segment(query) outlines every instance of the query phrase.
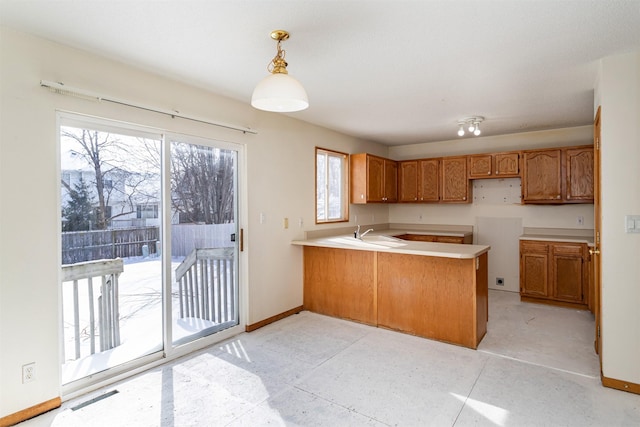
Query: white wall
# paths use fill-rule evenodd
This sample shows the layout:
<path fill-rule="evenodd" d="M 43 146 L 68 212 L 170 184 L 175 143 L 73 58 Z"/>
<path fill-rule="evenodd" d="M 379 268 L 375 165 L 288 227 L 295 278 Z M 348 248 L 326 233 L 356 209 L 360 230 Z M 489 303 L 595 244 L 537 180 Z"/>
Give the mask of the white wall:
<path fill-rule="evenodd" d="M 519 264 L 517 238 L 525 227 L 574 229 L 587 231 L 593 228 L 593 204 L 583 204 L 553 206 L 545 205 L 520 205 L 519 199 L 521 179 L 503 179 L 473 180 L 473 204 L 399 204 L 389 206 L 389 220 L 394 223 L 413 223 L 467 225 L 474 226 L 476 243 L 492 245 L 489 255 L 489 284 L 491 288 L 519 292 Z M 592 144 L 593 126 L 578 127 L 489 137 L 472 137 L 432 143 L 390 147 L 389 154 L 392 159 L 401 160 L 455 155 Z M 495 286 L 495 277 L 505 278 L 505 287 Z M 578 216 L 584 219 L 583 226 L 577 223 Z M 452 134 L 457 129 L 452 124 Z"/>
<path fill-rule="evenodd" d="M 626 234 L 624 228 L 624 216 L 629 214 L 640 215 L 640 53 L 634 53 L 606 58 L 601 61 L 600 76 L 596 92 L 596 100 L 601 106 L 601 169 L 602 219 L 601 242 L 602 276 L 602 319 L 603 375 L 609 378 L 640 384 L 640 234 Z"/>
<path fill-rule="evenodd" d="M 386 156 L 387 147 L 349 137 L 281 115 L 254 110 L 248 103 L 231 100 L 90 54 L 2 28 L 0 35 L 1 90 L 0 171 L 0 418 L 59 396 L 59 245 L 58 158 L 56 138 L 56 110 L 64 110 L 154 127 L 174 132 L 233 142 L 246 146 L 246 179 L 241 183 L 247 194 L 240 202 L 246 216 L 240 220 L 246 232 L 243 279 L 248 281 L 249 293 L 246 322 L 250 324 L 302 305 L 302 265 L 301 248 L 290 245 L 292 239 L 302 237 L 305 228 L 324 228 L 314 226 L 314 146 L 318 145 L 350 153 L 366 151 Z M 103 102 L 99 103 L 51 93 L 38 85 L 41 79 L 57 81 L 96 92 L 197 116 L 258 129 L 258 135 L 246 134 Z M 21 365 L 36 361 L 36 382 L 21 384 Z M 387 207 L 358 207 L 353 211 L 376 215 L 376 221 L 388 222 Z M 283 217 L 290 218 L 290 228 L 284 231 L 282 224 Z M 268 221 L 259 223 L 259 212 L 264 212 Z M 304 228 L 298 226 L 298 218 L 303 218 Z"/>

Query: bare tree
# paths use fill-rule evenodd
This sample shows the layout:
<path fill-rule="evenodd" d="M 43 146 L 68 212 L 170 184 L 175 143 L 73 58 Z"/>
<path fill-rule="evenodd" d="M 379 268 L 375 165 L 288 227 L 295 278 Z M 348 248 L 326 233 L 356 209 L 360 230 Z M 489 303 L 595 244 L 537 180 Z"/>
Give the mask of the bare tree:
<path fill-rule="evenodd" d="M 202 222 L 208 224 L 215 224 L 228 223 L 234 221 L 234 177 L 235 157 L 231 151 L 188 144 L 177 143 L 172 146 L 172 204 L 174 211 L 180 212 L 180 222 Z"/>
<path fill-rule="evenodd" d="M 144 204 L 158 199 L 157 188 L 157 182 L 160 170 L 159 165 L 160 152 L 158 141 L 141 138 L 137 138 L 138 144 L 125 143 L 120 136 L 96 130 L 72 128 L 62 128 L 61 136 L 74 142 L 75 148 L 71 150 L 71 155 L 77 156 L 83 159 L 91 169 L 94 176 L 93 183 L 97 197 L 96 220 L 95 229 L 105 229 L 113 218 L 134 213 L 137 204 Z M 116 197 L 121 202 L 118 213 L 106 208 L 111 207 L 111 198 Z M 69 192 L 70 186 L 63 181 L 63 185 Z"/>

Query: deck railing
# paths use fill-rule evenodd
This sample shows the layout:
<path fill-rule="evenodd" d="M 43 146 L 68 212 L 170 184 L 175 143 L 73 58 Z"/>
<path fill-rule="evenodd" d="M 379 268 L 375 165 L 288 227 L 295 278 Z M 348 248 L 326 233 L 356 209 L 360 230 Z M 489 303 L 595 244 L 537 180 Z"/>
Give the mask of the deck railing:
<path fill-rule="evenodd" d="M 86 327 L 89 339 L 90 354 L 96 354 L 96 339 L 99 338 L 99 352 L 105 351 L 120 345 L 118 278 L 124 269 L 122 259 L 106 259 L 70 264 L 62 266 L 62 285 L 68 287 L 68 283 L 72 283 L 73 299 L 73 326 L 75 346 L 75 361 L 81 357 L 81 329 L 81 323 L 89 322 Z M 80 312 L 88 314 L 88 320 L 81 321 Z M 96 310 L 99 314 L 96 323 Z"/>
<path fill-rule="evenodd" d="M 213 248 L 209 249 L 194 249 L 175 270 L 175 279 L 179 286 L 180 318 L 198 318 L 207 320 L 220 324 L 236 320 L 237 314 L 237 296 L 234 273 L 234 248 Z"/>

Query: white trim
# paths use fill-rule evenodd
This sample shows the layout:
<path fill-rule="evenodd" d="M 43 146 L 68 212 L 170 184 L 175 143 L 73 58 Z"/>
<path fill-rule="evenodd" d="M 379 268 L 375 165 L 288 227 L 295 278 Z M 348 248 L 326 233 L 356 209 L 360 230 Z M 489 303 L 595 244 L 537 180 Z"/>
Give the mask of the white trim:
<path fill-rule="evenodd" d="M 169 250 L 162 250 L 163 260 L 162 282 L 163 290 L 163 351 L 152 353 L 67 384 L 60 385 L 61 397 L 65 401 L 132 376 L 234 336 L 245 331 L 248 312 L 248 279 L 247 252 L 239 252 L 239 238 L 236 242 L 238 301 L 238 325 L 173 348 L 170 289 L 171 285 L 171 254 Z M 247 206 L 246 167 L 245 144 L 219 140 L 208 137 L 200 137 L 172 132 L 162 129 L 63 111 L 57 111 L 56 123 L 57 157 L 58 161 L 57 172 L 60 181 L 60 127 L 65 126 L 89 127 L 104 131 L 162 140 L 161 147 L 162 180 L 161 189 L 163 200 L 170 200 L 171 195 L 170 180 L 170 163 L 167 159 L 170 151 L 170 142 L 175 141 L 214 147 L 237 152 L 236 190 L 236 232 L 239 237 L 239 230 L 247 223 L 248 213 L 242 207 Z M 171 219 L 163 209 L 161 213 L 161 239 L 166 242 L 171 240 Z M 59 384 L 62 380 L 63 340 L 58 340 L 59 349 L 58 354 Z M 63 337 L 62 324 L 62 291 L 60 287 L 58 299 L 59 321 L 59 332 Z M 61 197 L 58 193 L 58 212 L 61 212 Z M 58 250 L 58 265 L 61 265 L 61 250 Z M 58 247 L 61 248 L 61 238 L 58 232 Z"/>

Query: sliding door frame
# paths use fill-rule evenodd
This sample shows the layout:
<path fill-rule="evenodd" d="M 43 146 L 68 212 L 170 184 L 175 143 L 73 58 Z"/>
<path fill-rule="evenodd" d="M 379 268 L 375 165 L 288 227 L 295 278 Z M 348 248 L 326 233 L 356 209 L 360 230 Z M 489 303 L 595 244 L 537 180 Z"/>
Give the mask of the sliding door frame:
<path fill-rule="evenodd" d="M 128 131 L 133 133 L 161 136 L 161 192 L 163 202 L 161 212 L 162 270 L 161 277 L 163 293 L 162 350 L 146 355 L 93 375 L 62 385 L 63 338 L 62 319 L 62 287 L 59 288 L 57 304 L 59 312 L 58 318 L 59 332 L 58 360 L 61 398 L 67 400 L 127 378 L 185 355 L 230 338 L 244 331 L 247 319 L 248 295 L 248 272 L 247 253 L 241 251 L 242 245 L 240 241 L 243 229 L 248 222 L 247 205 L 248 200 L 246 158 L 246 144 L 218 139 L 208 136 L 195 136 L 178 133 L 155 127 L 129 123 L 67 111 L 57 110 L 56 115 L 56 137 L 59 160 L 60 154 L 60 129 L 65 123 L 72 122 L 91 124 L 101 128 Z M 172 342 L 171 281 L 171 222 L 170 207 L 171 187 L 170 146 L 169 137 L 191 143 L 236 151 L 237 155 L 237 165 L 235 184 L 237 236 L 235 244 L 236 256 L 235 267 L 238 292 L 238 325 L 229 328 L 175 347 Z M 61 212 L 62 198 L 58 193 L 58 216 Z M 57 172 L 57 182 L 61 180 L 61 169 L 58 161 Z M 62 237 L 58 233 L 58 248 L 62 248 Z M 58 251 L 58 266 L 62 262 L 61 251 Z M 62 277 L 60 268 L 58 283 Z"/>

